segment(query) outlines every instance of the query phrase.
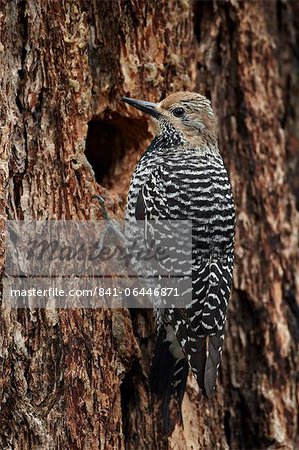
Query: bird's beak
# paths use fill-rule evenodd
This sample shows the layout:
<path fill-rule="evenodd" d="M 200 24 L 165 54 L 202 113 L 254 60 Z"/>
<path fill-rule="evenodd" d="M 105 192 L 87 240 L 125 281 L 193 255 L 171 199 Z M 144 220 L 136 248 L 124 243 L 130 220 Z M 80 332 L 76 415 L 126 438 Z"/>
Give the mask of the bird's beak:
<path fill-rule="evenodd" d="M 161 114 L 157 110 L 157 105 L 158 104 L 145 101 L 135 99 L 126 97 L 122 97 L 122 100 L 132 106 L 138 109 L 147 114 L 148 114 L 157 119 L 159 118 Z"/>

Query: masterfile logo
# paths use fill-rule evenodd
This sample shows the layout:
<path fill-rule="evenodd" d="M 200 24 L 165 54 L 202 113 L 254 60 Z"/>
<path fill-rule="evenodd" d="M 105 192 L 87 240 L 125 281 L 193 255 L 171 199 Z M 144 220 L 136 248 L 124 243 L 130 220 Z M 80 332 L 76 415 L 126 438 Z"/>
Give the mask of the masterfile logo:
<path fill-rule="evenodd" d="M 53 301 L 56 307 L 143 307 L 176 306 L 176 302 L 181 302 L 181 307 L 191 295 L 192 225 L 190 221 L 162 221 L 150 222 L 138 221 L 134 224 L 129 224 L 122 221 L 117 222 L 67 221 L 7 221 L 7 240 L 6 269 L 4 281 L 4 305 L 14 307 L 53 307 Z"/>

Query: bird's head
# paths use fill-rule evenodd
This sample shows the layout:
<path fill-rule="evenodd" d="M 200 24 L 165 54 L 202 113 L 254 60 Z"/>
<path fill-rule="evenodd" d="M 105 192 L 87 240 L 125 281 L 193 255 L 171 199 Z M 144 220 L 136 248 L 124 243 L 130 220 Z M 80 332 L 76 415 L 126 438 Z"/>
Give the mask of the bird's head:
<path fill-rule="evenodd" d="M 216 123 L 210 101 L 204 96 L 197 93 L 189 92 L 179 92 L 170 95 L 164 99 L 159 103 L 153 103 L 141 100 L 123 97 L 123 101 L 148 114 L 153 118 L 156 125 L 157 135 L 164 136 L 166 141 L 173 143 L 177 142 L 180 136 L 181 142 L 180 146 L 192 148 L 200 148 L 204 146 L 217 147 L 217 136 Z"/>

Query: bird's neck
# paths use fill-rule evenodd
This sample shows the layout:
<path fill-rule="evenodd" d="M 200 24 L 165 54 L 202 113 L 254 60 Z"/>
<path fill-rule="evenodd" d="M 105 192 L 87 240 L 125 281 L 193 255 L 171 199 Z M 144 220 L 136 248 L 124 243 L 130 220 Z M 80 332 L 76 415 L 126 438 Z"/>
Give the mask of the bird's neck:
<path fill-rule="evenodd" d="M 155 136 L 149 148 L 150 153 L 154 153 L 158 155 L 165 156 L 165 149 L 169 155 L 169 153 L 180 153 L 198 155 L 198 156 L 203 155 L 219 156 L 220 154 L 218 144 L 217 142 L 210 142 L 204 141 L 200 144 L 196 144 L 192 142 L 188 142 L 180 132 L 176 132 L 171 135 L 159 134 Z"/>
<path fill-rule="evenodd" d="M 179 150 L 186 151 L 190 150 L 192 153 L 196 148 L 203 153 L 219 154 L 217 138 L 203 133 L 199 136 L 189 135 L 191 136 L 186 136 L 182 131 L 175 128 L 167 122 L 162 123 L 164 124 L 160 124 L 157 134 L 151 144 L 151 149 L 159 153 L 165 151 L 165 149 L 170 150 Z"/>
<path fill-rule="evenodd" d="M 165 149 L 175 148 L 182 147 L 188 143 L 186 139 L 181 131 L 177 130 L 169 124 L 165 123 L 162 128 L 160 128 L 157 134 L 154 139 L 153 143 L 156 148 Z"/>

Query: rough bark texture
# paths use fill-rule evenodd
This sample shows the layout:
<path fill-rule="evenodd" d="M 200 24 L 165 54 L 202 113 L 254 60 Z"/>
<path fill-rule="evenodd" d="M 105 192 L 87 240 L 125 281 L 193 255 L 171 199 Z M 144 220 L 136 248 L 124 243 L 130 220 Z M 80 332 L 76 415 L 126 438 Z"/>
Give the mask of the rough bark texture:
<path fill-rule="evenodd" d="M 105 195 L 112 214 L 122 215 L 130 176 L 137 160 L 151 138 L 151 129 L 146 118 L 119 101 L 123 94 L 155 101 L 177 90 L 197 90 L 211 98 L 218 121 L 221 148 L 231 176 L 237 209 L 236 263 L 223 362 L 216 395 L 209 402 L 202 399 L 191 376 L 183 405 L 184 428 L 177 427 L 169 441 L 163 436 L 151 412 L 146 376 L 154 343 L 154 325 L 150 314 L 141 311 L 107 310 L 1 310 L 1 386 L 0 445 L 2 449 L 201 449 L 295 449 L 299 447 L 298 436 L 299 393 L 298 389 L 299 305 L 298 219 L 299 199 L 299 104 L 298 99 L 299 69 L 298 41 L 299 15 L 298 3 L 289 1 L 245 1 L 193 2 L 185 0 L 72 1 L 36 0 L 14 1 L 2 0 L 0 7 L 0 120 L 1 234 L 3 238 L 6 218 L 67 219 L 100 218 L 98 206 L 90 199 L 96 192 Z M 2 240 L 0 255 L 3 264 L 6 243 Z"/>

